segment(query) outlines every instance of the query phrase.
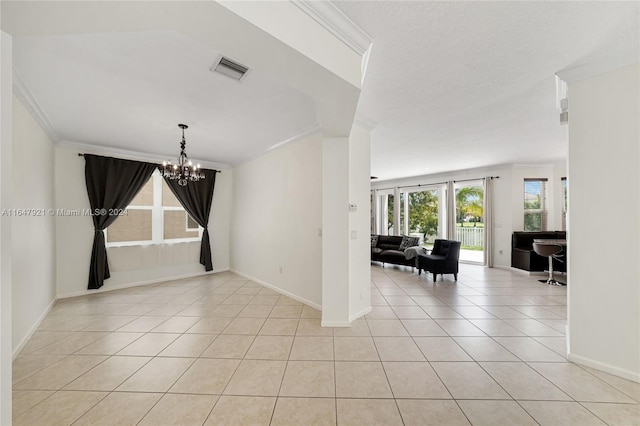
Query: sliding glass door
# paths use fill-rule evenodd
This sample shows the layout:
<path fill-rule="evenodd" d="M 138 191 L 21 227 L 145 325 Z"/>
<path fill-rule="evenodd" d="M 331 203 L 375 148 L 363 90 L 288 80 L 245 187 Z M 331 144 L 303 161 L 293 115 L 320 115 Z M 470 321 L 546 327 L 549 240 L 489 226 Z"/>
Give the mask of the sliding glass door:
<path fill-rule="evenodd" d="M 436 186 L 424 188 L 425 187 L 402 188 L 400 195 L 400 214 L 401 234 L 411 236 L 418 237 L 421 245 L 431 247 L 435 238 L 442 238 L 444 229 L 442 218 L 444 213 L 439 206 L 445 205 L 439 201 L 443 193 L 442 188 Z"/>
<path fill-rule="evenodd" d="M 460 261 L 485 264 L 485 243 L 490 247 L 491 243 L 486 241 L 492 235 L 485 235 L 485 200 L 485 179 L 458 181 L 449 181 L 438 184 L 388 188 L 372 191 L 372 199 L 375 203 L 371 212 L 376 215 L 372 222 L 377 233 L 383 235 L 405 235 L 419 238 L 420 246 L 432 247 L 435 239 L 441 238 L 461 241 Z"/>
<path fill-rule="evenodd" d="M 377 197 L 377 227 L 379 235 L 395 235 L 394 230 L 394 207 L 395 199 L 393 190 L 380 190 L 376 191 Z"/>
<path fill-rule="evenodd" d="M 471 181 L 457 182 L 454 184 L 455 200 L 455 240 L 461 241 L 461 249 L 460 260 L 471 262 L 484 263 L 484 234 L 485 230 L 484 225 L 484 187 L 482 179 L 477 181 Z"/>

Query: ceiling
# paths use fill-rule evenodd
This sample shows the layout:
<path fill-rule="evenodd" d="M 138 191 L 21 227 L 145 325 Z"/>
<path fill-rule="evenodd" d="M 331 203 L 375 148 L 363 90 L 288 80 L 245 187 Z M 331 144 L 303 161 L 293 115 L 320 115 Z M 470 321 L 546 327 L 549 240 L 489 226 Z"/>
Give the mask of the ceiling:
<path fill-rule="evenodd" d="M 270 147 L 320 128 L 327 134 L 344 132 L 353 118 L 356 100 L 357 114 L 376 126 L 372 130 L 372 175 L 388 179 L 512 163 L 541 164 L 565 160 L 567 151 L 567 126 L 560 126 L 556 98 L 555 73 L 598 64 L 622 64 L 639 61 L 640 8 L 638 2 L 434 2 L 334 1 L 335 5 L 373 39 L 362 92 L 214 2 L 162 2 L 150 9 L 151 2 L 72 2 L 66 3 L 2 2 L 2 28 L 14 36 L 14 64 L 19 84 L 26 90 L 55 142 L 118 149 L 171 157 L 177 152 L 180 135 L 177 123 L 187 123 L 187 150 L 193 158 L 223 165 L 237 164 L 266 152 Z M 251 68 L 249 75 L 240 83 L 208 70 L 221 53 Z"/>
<path fill-rule="evenodd" d="M 88 152 L 115 154 L 143 159 L 171 158 L 177 156 L 181 134 L 178 123 L 186 123 L 187 154 L 207 166 L 222 167 L 234 165 L 263 154 L 271 148 L 319 130 L 329 135 L 348 134 L 352 125 L 360 89 L 216 2 L 208 1 L 185 2 L 27 1 L 2 1 L 2 29 L 13 36 L 14 87 L 54 142 Z M 221 54 L 250 68 L 248 74 L 239 82 L 209 70 Z"/>
<path fill-rule="evenodd" d="M 372 175 L 385 179 L 428 174 L 510 163 L 549 163 L 565 159 L 567 152 L 567 127 L 559 124 L 559 111 L 556 107 L 555 72 L 601 61 L 639 61 L 640 19 L 638 2 L 380 2 L 336 1 L 338 7 L 374 39 L 357 112 L 378 123 L 372 134 Z"/>
<path fill-rule="evenodd" d="M 316 111 L 311 97 L 271 79 L 259 70 L 252 70 L 241 83 L 208 70 L 221 53 L 205 45 L 199 44 L 177 32 L 146 31 L 130 33 L 63 35 L 40 37 L 18 37 L 14 43 L 16 68 L 55 128 L 59 139 L 141 152 L 177 153 L 180 137 L 179 121 L 191 126 L 186 132 L 188 152 L 200 158 L 234 164 L 263 151 L 270 146 L 316 124 Z M 208 152 L 216 152 L 212 158 Z"/>

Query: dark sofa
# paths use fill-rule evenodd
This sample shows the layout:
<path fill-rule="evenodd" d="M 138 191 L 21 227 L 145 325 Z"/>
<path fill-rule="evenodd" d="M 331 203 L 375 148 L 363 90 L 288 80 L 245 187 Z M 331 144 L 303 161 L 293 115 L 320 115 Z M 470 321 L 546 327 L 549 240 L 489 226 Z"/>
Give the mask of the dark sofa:
<path fill-rule="evenodd" d="M 548 258 L 540 256 L 533 251 L 533 239 L 566 239 L 566 231 L 542 231 L 538 232 L 526 231 L 515 231 L 512 235 L 511 262 L 511 267 L 529 271 L 543 271 L 548 269 Z M 566 262 L 562 262 L 554 261 L 554 269 L 558 271 L 566 271 Z"/>
<path fill-rule="evenodd" d="M 416 237 L 390 236 L 382 235 L 371 235 L 371 260 L 386 263 L 416 267 L 416 258 L 406 259 L 404 251 L 401 247 L 404 238 L 406 242 L 404 245 L 409 247 L 418 245 L 418 238 Z"/>

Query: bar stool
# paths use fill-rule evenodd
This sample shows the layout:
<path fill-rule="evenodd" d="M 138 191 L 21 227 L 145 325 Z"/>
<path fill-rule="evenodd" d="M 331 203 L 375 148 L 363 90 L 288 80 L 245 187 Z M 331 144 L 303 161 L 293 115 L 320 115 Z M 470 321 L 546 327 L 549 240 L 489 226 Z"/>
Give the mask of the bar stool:
<path fill-rule="evenodd" d="M 559 258 L 558 254 L 563 250 L 562 246 L 555 244 L 551 244 L 539 243 L 533 242 L 533 248 L 534 252 L 541 256 L 548 257 L 549 265 L 549 276 L 547 280 L 538 280 L 538 281 L 551 285 L 562 286 L 567 284 L 562 283 L 554 279 L 553 274 L 553 258 Z"/>

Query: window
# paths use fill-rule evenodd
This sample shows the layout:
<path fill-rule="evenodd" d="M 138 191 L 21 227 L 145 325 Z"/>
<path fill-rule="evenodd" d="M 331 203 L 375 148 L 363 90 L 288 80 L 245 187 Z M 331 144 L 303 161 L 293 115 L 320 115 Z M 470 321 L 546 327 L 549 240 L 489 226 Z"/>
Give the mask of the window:
<path fill-rule="evenodd" d="M 547 211 L 546 188 L 547 178 L 524 178 L 524 231 L 547 231 Z"/>
<path fill-rule="evenodd" d="M 187 214 L 185 214 L 186 218 L 186 231 L 196 231 L 199 229 L 199 225 Z"/>
<path fill-rule="evenodd" d="M 378 216 L 377 214 L 378 222 L 378 233 L 382 235 L 394 235 L 394 230 L 393 226 L 394 220 L 394 195 L 393 190 L 378 190 L 377 193 L 378 201 L 377 199 Z"/>
<path fill-rule="evenodd" d="M 566 222 L 568 203 L 568 188 L 567 179 L 566 177 L 562 177 L 561 179 L 563 199 L 562 208 L 562 230 L 566 232 Z"/>
<path fill-rule="evenodd" d="M 183 208 L 157 170 L 127 208 L 126 213 L 122 215 L 105 231 L 107 246 L 137 245 L 146 244 L 156 244 L 167 242 L 198 241 L 201 236 L 202 230 Z"/>
<path fill-rule="evenodd" d="M 106 243 L 125 243 L 129 242 L 144 243 L 152 243 L 153 239 L 153 234 L 152 230 L 154 197 L 153 187 L 154 175 L 149 180 L 126 209 L 125 214 L 119 216 L 111 226 L 109 226 L 106 232 Z"/>
<path fill-rule="evenodd" d="M 376 226 L 375 218 L 375 214 L 374 214 L 376 202 L 374 192 L 372 189 L 370 192 L 370 232 L 372 235 L 377 233 Z"/>
<path fill-rule="evenodd" d="M 455 239 L 461 242 L 460 260 L 472 262 L 482 263 L 484 260 L 485 231 L 484 224 L 484 182 L 481 180 L 464 180 L 460 182 L 454 182 L 454 203 L 455 213 L 453 216 L 455 219 Z"/>
<path fill-rule="evenodd" d="M 440 212 L 439 209 L 439 191 L 438 187 L 434 186 L 427 189 L 420 187 L 415 187 L 403 189 L 400 195 L 401 203 L 400 217 L 401 223 L 401 234 L 419 238 L 420 244 L 423 245 L 427 244 L 431 247 L 433 240 L 441 235 L 441 229 L 439 225 Z"/>

